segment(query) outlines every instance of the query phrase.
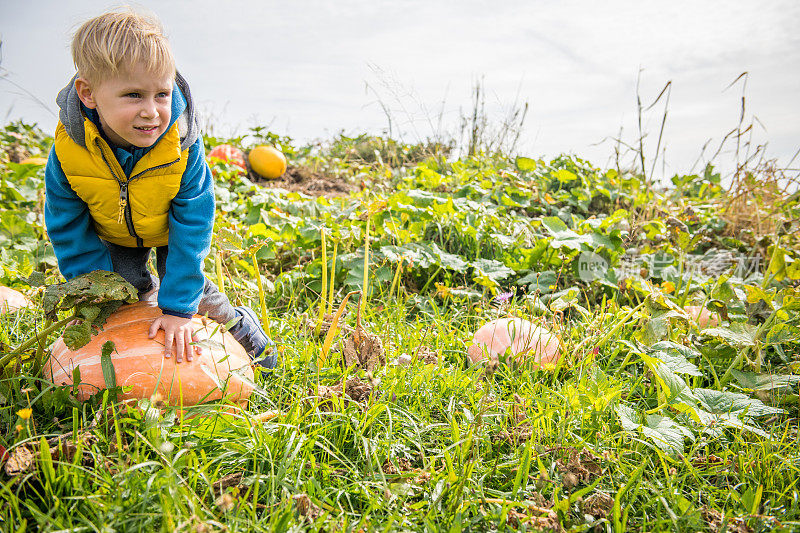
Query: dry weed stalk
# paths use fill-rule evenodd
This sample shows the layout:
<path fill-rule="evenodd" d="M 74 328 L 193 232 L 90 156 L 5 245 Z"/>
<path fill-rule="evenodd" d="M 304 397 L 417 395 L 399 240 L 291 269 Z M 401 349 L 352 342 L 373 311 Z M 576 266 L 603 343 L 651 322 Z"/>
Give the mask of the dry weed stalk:
<path fill-rule="evenodd" d="M 728 193 L 720 200 L 720 211 L 723 218 L 728 224 L 726 231 L 728 235 L 739 236 L 746 230 L 752 231 L 752 237 L 757 240 L 761 237 L 775 234 L 786 221 L 782 214 L 786 201 L 800 185 L 800 176 L 789 176 L 784 169 L 777 168 L 775 160 L 761 162 L 755 169 L 738 171 Z"/>

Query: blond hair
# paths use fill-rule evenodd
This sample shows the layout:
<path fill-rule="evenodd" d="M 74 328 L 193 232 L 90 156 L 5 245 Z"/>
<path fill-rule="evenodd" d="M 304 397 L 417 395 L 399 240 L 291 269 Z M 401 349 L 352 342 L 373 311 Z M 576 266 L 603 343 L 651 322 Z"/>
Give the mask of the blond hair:
<path fill-rule="evenodd" d="M 147 72 L 159 76 L 175 76 L 175 63 L 169 43 L 157 18 L 144 15 L 127 8 L 123 10 L 108 12 L 84 22 L 74 35 L 71 48 L 74 63 L 80 77 L 87 79 L 90 83 L 99 83 L 105 78 L 114 76 L 135 66 L 142 66 Z"/>

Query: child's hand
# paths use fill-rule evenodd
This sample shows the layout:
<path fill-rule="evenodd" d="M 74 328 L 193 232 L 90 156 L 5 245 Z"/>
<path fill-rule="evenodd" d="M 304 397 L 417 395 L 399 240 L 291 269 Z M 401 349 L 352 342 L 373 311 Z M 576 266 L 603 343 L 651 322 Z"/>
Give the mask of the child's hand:
<path fill-rule="evenodd" d="M 176 362 L 180 363 L 185 353 L 187 361 L 191 361 L 195 352 L 199 355 L 201 352 L 200 346 L 192 346 L 190 343 L 197 340 L 193 334 L 191 319 L 168 315 L 162 315 L 154 320 L 149 331 L 149 338 L 154 338 L 159 329 L 165 330 L 164 357 L 169 359 L 174 342 L 176 350 Z"/>

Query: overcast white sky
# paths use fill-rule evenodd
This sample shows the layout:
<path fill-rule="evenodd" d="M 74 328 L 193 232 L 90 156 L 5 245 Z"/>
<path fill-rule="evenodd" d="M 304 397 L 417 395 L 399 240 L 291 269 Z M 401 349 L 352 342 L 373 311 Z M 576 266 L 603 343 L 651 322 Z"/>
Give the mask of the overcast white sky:
<path fill-rule="evenodd" d="M 531 104 L 519 151 L 528 155 L 551 157 L 563 152 L 576 154 L 607 167 L 613 146 L 595 144 L 622 131 L 627 142 L 636 140 L 636 81 L 640 68 L 642 102 L 649 104 L 668 81 L 673 81 L 665 134 L 667 174 L 689 171 L 707 139 L 715 146 L 738 122 L 742 85 L 723 90 L 744 71 L 749 72 L 746 94 L 748 122 L 754 114 L 760 122 L 754 141 L 769 142 L 768 154 L 788 163 L 800 145 L 800 1 L 591 1 L 509 0 L 497 2 L 416 0 L 324 1 L 159 1 L 134 4 L 156 13 L 163 21 L 179 63 L 205 115 L 212 117 L 217 133 L 244 133 L 251 125 L 269 125 L 273 131 L 303 140 L 329 138 L 340 131 L 381 133 L 389 125 L 379 99 L 393 116 L 393 133 L 410 142 L 433 135 L 439 110 L 444 110 L 442 130 L 454 131 L 470 104 L 471 88 L 483 78 L 489 115 L 499 121 L 514 102 Z M 68 43 L 77 24 L 119 3 L 98 0 L 38 1 L 0 0 L 0 30 L 4 79 L 0 81 L 0 123 L 21 117 L 53 130 L 56 93 L 74 73 Z M 663 108 L 660 104 L 645 115 L 650 153 L 654 148 Z M 729 166 L 733 156 L 725 154 L 718 163 Z M 22 93 L 12 82 L 32 93 Z"/>

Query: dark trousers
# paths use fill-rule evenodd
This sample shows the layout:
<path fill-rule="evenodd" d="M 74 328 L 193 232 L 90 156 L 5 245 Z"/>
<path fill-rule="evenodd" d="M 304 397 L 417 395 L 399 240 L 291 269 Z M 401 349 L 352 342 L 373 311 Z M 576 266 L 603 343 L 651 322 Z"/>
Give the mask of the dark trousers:
<path fill-rule="evenodd" d="M 158 278 L 154 277 L 149 270 L 147 264 L 150 256 L 151 248 L 138 248 L 126 247 L 107 242 L 104 242 L 110 253 L 114 271 L 119 274 L 139 291 L 139 297 L 157 287 L 164 278 L 166 271 L 166 261 L 168 254 L 168 246 L 156 247 L 156 267 Z M 207 316 L 211 319 L 223 325 L 238 316 L 227 297 L 219 291 L 215 284 L 205 277 L 205 281 L 202 298 L 199 304 L 198 314 Z"/>

